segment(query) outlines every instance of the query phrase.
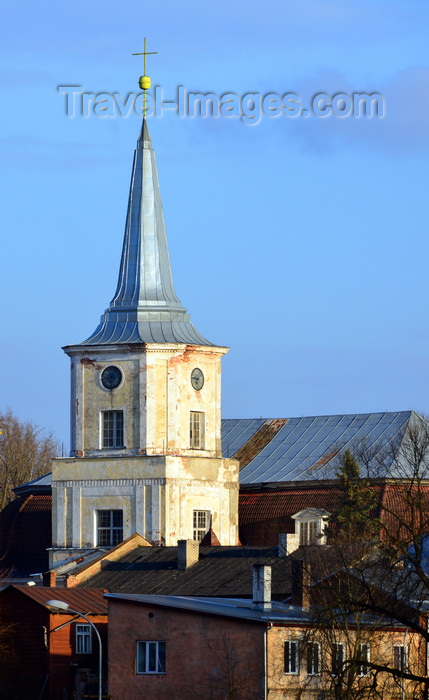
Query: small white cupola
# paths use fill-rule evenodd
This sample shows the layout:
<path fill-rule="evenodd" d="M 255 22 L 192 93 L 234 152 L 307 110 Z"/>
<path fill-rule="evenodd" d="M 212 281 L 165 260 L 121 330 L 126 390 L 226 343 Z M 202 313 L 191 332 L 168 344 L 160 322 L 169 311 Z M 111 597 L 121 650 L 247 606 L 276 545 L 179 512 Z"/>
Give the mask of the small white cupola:
<path fill-rule="evenodd" d="M 326 527 L 331 514 L 323 509 L 307 508 L 291 516 L 295 523 L 295 533 L 299 538 L 299 546 L 314 545 L 322 545 L 326 544 Z"/>

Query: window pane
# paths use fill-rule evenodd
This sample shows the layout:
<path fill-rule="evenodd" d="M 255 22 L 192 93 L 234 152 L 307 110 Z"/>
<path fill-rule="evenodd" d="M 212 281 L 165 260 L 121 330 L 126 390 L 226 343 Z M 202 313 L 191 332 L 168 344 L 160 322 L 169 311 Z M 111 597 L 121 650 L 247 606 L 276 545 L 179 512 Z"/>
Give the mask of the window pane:
<path fill-rule="evenodd" d="M 319 673 L 319 647 L 318 643 L 314 643 L 310 642 L 312 643 L 308 643 L 307 650 L 307 673 L 310 675 L 314 675 Z"/>
<path fill-rule="evenodd" d="M 104 448 L 119 447 L 123 447 L 124 441 L 124 431 L 123 433 L 124 426 L 123 411 L 104 411 L 102 414 L 102 431 L 103 441 L 102 443 Z"/>
<path fill-rule="evenodd" d="M 404 646 L 394 646 L 394 668 L 400 670 L 405 670 L 406 666 L 406 650 Z"/>
<path fill-rule="evenodd" d="M 317 540 L 317 523 L 313 521 L 312 520 L 309 524 L 309 544 L 314 544 Z"/>
<path fill-rule="evenodd" d="M 146 642 L 137 642 L 137 673 L 146 673 Z"/>
<path fill-rule="evenodd" d="M 204 413 L 191 411 L 190 414 L 190 447 L 194 449 L 203 449 L 204 445 Z"/>
<path fill-rule="evenodd" d="M 76 624 L 76 653 L 91 653 L 91 626 L 86 624 Z"/>
<path fill-rule="evenodd" d="M 193 511 L 193 539 L 197 541 L 201 541 L 204 537 L 208 531 L 210 527 L 210 521 L 211 515 L 210 511 Z"/>
<path fill-rule="evenodd" d="M 165 672 L 166 668 L 166 643 L 164 642 L 159 642 L 158 645 L 158 672 Z"/>
<path fill-rule="evenodd" d="M 368 674 L 369 670 L 367 663 L 369 660 L 369 645 L 365 643 L 361 643 L 359 646 L 359 660 L 358 675 L 363 676 Z"/>
<path fill-rule="evenodd" d="M 298 643 L 293 641 L 286 641 L 284 649 L 284 672 L 294 674 L 298 672 L 298 666 L 297 662 L 298 658 Z"/>
<path fill-rule="evenodd" d="M 157 644 L 154 642 L 148 642 L 148 671 L 153 672 L 157 671 Z"/>
<path fill-rule="evenodd" d="M 106 511 L 97 511 L 97 545 L 102 546 L 113 546 L 119 543 L 123 540 L 123 510 L 108 510 Z"/>
<path fill-rule="evenodd" d="M 341 672 L 344 660 L 344 645 L 341 643 L 333 643 L 332 650 L 332 672 L 336 674 Z"/>
<path fill-rule="evenodd" d="M 165 673 L 166 667 L 166 642 L 164 641 L 159 642 L 155 641 L 139 641 L 137 644 L 137 649 L 136 672 L 141 674 L 158 673 Z"/>

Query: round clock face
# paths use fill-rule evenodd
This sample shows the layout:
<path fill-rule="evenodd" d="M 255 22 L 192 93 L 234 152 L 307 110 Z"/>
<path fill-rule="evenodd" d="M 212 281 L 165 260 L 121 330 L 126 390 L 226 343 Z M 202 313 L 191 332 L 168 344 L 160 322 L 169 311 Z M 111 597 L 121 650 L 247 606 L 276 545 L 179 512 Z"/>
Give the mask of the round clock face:
<path fill-rule="evenodd" d="M 194 368 L 191 374 L 191 381 L 192 387 L 196 390 L 201 390 L 204 384 L 204 376 L 202 371 L 198 368 Z"/>
<path fill-rule="evenodd" d="M 117 388 L 121 382 L 122 378 L 122 372 L 118 367 L 114 366 L 109 366 L 104 369 L 101 375 L 101 381 L 104 387 L 111 390 Z"/>

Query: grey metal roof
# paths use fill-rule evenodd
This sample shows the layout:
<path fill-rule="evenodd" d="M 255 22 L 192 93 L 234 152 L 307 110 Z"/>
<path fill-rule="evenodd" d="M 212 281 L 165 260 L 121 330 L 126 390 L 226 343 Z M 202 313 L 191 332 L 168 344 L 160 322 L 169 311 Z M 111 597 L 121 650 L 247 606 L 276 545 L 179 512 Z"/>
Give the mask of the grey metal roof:
<path fill-rule="evenodd" d="M 310 618 L 310 613 L 294 606 L 273 601 L 271 610 L 259 610 L 252 606 L 251 601 L 244 599 L 228 599 L 204 597 L 192 597 L 165 595 L 114 594 L 106 593 L 105 598 L 113 600 L 118 600 L 157 606 L 173 608 L 207 614 L 238 618 L 256 622 L 296 622 L 301 623 Z"/>
<path fill-rule="evenodd" d="M 17 487 L 13 489 L 16 496 L 21 496 L 27 493 L 50 493 L 51 489 L 52 474 L 48 473 L 31 481 Z"/>
<path fill-rule="evenodd" d="M 251 458 L 240 471 L 240 481 L 242 485 L 250 484 L 298 481 L 309 481 L 334 478 L 336 468 L 335 459 L 339 449 L 354 448 L 360 443 L 374 453 L 368 477 L 404 476 L 403 472 L 397 474 L 392 470 L 395 454 L 386 448 L 396 440 L 400 439 L 413 416 L 419 417 L 411 411 L 291 418 L 285 419 L 284 423 L 268 442 L 261 441 L 261 450 L 258 449 L 257 431 L 262 431 L 264 424 L 271 421 L 257 421 L 250 419 L 222 419 L 222 442 L 224 456 L 233 457 L 238 448 L 245 451 L 247 441 Z"/>
<path fill-rule="evenodd" d="M 400 457 L 399 442 L 410 422 L 424 419 L 412 411 L 305 417 L 282 419 L 222 419 L 222 448 L 224 457 L 233 458 L 241 449 L 240 485 L 266 483 L 325 480 L 335 478 L 336 464 L 337 451 L 349 448 L 353 451 L 360 442 L 374 455 L 367 476 L 373 478 L 401 478 L 406 476 L 406 466 L 399 463 Z M 52 476 L 48 474 L 16 489 L 14 493 L 34 492 L 49 488 Z M 264 429 L 274 424 L 282 426 L 274 432 Z M 258 440 L 260 432 L 264 439 Z"/>
<path fill-rule="evenodd" d="M 134 157 L 122 254 L 117 289 L 109 307 L 101 318 L 99 325 L 91 336 L 79 345 L 94 345 L 142 343 L 178 343 L 208 345 L 213 345 L 197 332 L 174 290 L 169 257 L 155 154 L 145 118 L 144 118 Z"/>
<path fill-rule="evenodd" d="M 224 458 L 231 458 L 256 432 L 260 428 L 266 423 L 266 419 L 222 419 L 222 450 Z"/>

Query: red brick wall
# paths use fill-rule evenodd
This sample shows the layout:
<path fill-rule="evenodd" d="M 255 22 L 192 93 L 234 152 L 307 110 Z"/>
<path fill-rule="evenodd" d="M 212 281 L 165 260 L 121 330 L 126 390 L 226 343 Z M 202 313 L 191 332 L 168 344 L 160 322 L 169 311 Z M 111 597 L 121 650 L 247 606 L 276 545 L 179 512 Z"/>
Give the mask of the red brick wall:
<path fill-rule="evenodd" d="M 231 696 L 238 700 L 259 700 L 264 697 L 264 625 L 225 618 L 109 599 L 109 692 L 113 700 L 134 700 L 138 698 L 147 698 L 151 700 L 223 700 Z M 158 675 L 136 675 L 136 642 L 138 641 L 166 641 L 166 673 Z"/>

